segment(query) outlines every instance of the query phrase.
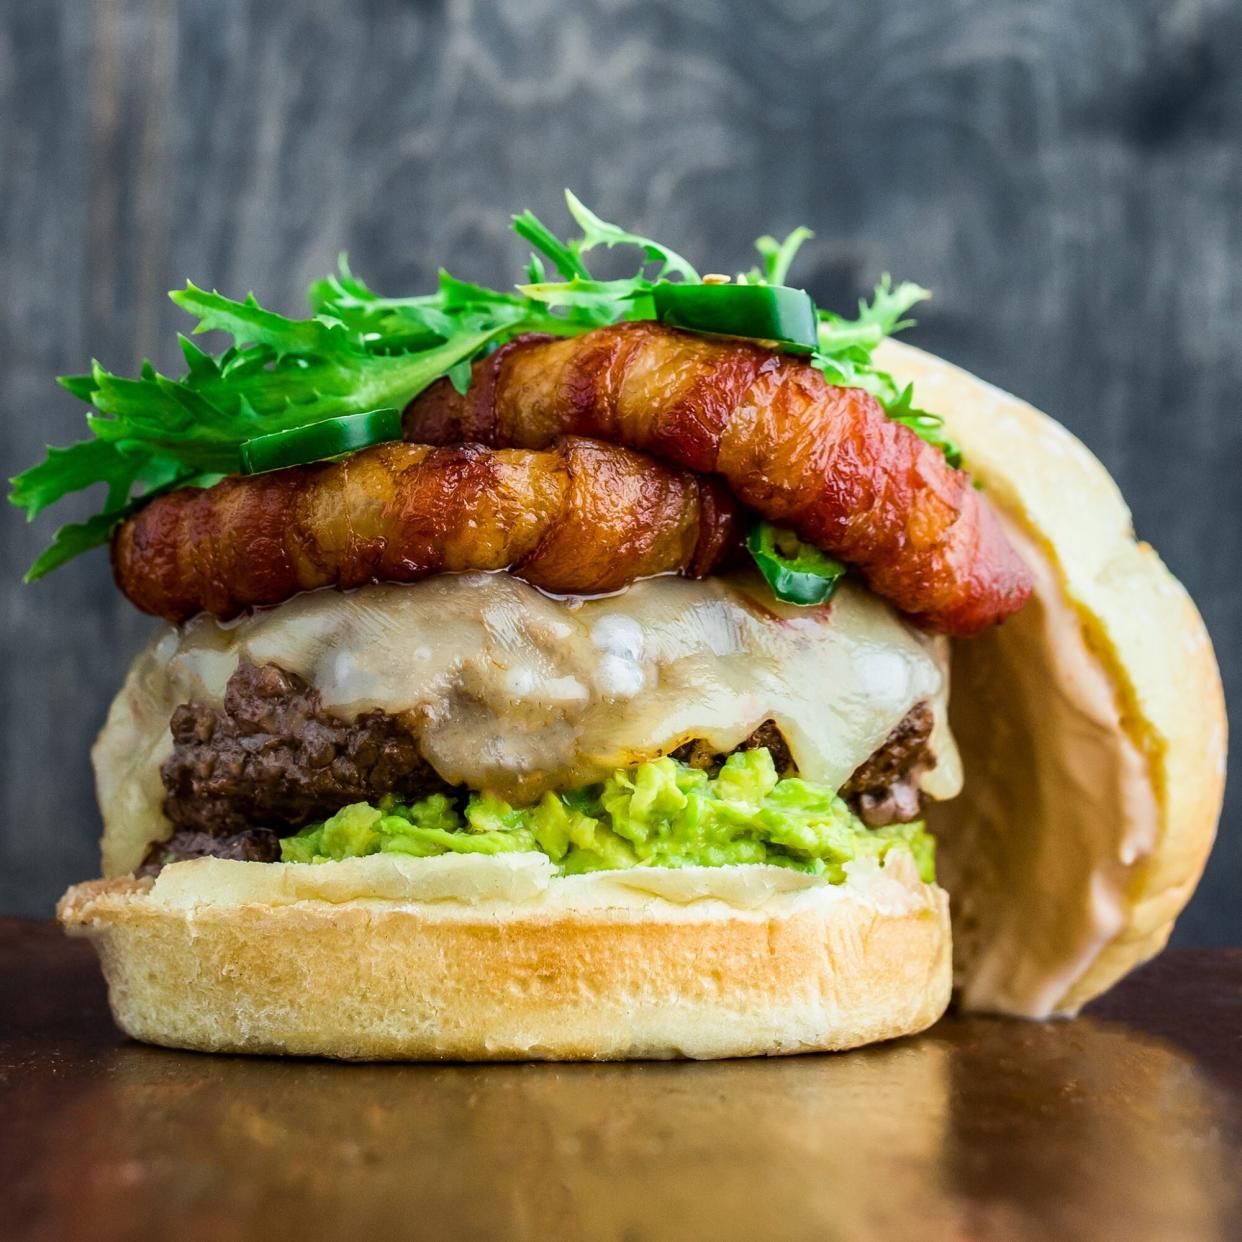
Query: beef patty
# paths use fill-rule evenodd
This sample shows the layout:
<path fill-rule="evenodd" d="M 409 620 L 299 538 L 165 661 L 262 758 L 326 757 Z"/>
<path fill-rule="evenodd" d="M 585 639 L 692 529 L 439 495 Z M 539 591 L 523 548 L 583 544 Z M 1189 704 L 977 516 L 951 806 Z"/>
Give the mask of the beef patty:
<path fill-rule="evenodd" d="M 229 680 L 221 709 L 191 701 L 178 707 L 171 718 L 174 749 L 160 769 L 166 795 L 162 809 L 175 828 L 171 840 L 151 846 L 145 866 L 204 855 L 261 860 L 279 857 L 278 838 L 334 813 L 343 806 L 392 794 L 409 801 L 449 787 L 422 758 L 411 730 L 401 717 L 373 710 L 350 723 L 324 709 L 320 693 L 298 676 L 272 664 L 259 666 L 244 660 Z"/>
<path fill-rule="evenodd" d="M 391 794 L 407 802 L 450 788 L 422 758 L 408 720 L 377 710 L 349 722 L 324 709 L 320 693 L 299 677 L 273 664 L 259 666 L 244 660 L 229 680 L 220 709 L 191 701 L 178 707 L 171 718 L 174 749 L 160 770 L 166 793 L 164 812 L 175 828 L 171 839 L 151 845 L 142 869 L 149 873 L 172 861 L 207 856 L 270 862 L 279 857 L 279 838 L 329 816 L 346 805 Z M 869 826 L 916 819 L 920 810 L 919 776 L 932 762 L 927 746 L 932 724 L 931 708 L 925 702 L 914 707 L 880 748 L 852 776 L 840 792 Z M 769 748 L 781 776 L 797 772 L 789 748 L 774 721 L 765 721 L 737 749 Z M 675 758 L 697 767 L 716 770 L 726 757 L 695 740 L 672 751 Z"/>
<path fill-rule="evenodd" d="M 928 746 L 934 720 L 930 705 L 924 702 L 915 705 L 896 727 L 878 750 L 855 771 L 839 792 L 868 826 L 875 827 L 890 823 L 910 822 L 920 817 L 922 804 L 918 778 L 935 764 L 935 759 Z"/>

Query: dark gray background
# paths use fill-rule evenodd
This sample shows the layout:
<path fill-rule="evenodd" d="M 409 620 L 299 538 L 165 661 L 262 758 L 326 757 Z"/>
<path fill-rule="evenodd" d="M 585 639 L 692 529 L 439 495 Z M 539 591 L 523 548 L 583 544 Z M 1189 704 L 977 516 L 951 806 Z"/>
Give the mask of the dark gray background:
<path fill-rule="evenodd" d="M 348 247 L 355 268 L 387 292 L 423 291 L 442 262 L 464 277 L 497 282 L 514 276 L 524 251 L 507 232 L 508 213 L 530 206 L 562 228 L 561 186 L 570 185 L 601 214 L 663 237 L 708 271 L 747 266 L 752 237 L 805 223 L 817 230 L 797 273 L 823 303 L 846 307 L 886 269 L 937 291 L 911 339 L 1032 400 L 1078 433 L 1121 481 L 1141 535 L 1154 541 L 1205 611 L 1231 691 L 1239 690 L 1242 416 L 1242 5 L 1208 0 L 986 0 L 683 0 L 514 0 L 510 3 L 238 0 L 0 0 L 0 424 L 6 474 L 81 432 L 84 408 L 51 382 L 97 356 L 115 369 L 177 364 L 174 333 L 187 325 L 162 294 L 186 279 L 299 311 L 303 287 Z M 153 626 L 116 595 L 101 553 L 28 588 L 17 581 L 54 521 L 26 530 L 15 511 L 3 526 L 3 746 L 0 911 L 45 915 L 66 883 L 95 874 L 97 829 L 87 751 L 129 659 Z M 1207 877 L 1177 931 L 1185 943 L 1242 943 L 1242 806 L 1234 789 Z"/>

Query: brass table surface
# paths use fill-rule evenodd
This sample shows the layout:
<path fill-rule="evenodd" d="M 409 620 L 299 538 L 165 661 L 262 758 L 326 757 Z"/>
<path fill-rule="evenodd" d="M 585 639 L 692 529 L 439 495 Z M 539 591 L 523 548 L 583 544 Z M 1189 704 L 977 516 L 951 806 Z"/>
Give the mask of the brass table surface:
<path fill-rule="evenodd" d="M 924 1036 L 843 1055 L 727 1062 L 594 1065 L 356 1065 L 178 1053 L 129 1043 L 110 1024 L 92 952 L 49 925 L 0 919 L 0 1239 L 32 1239 L 516 1238 L 521 1239 L 1005 1238 L 1180 1239 L 1242 1237 L 1242 950 L 1169 952 L 1072 1022 L 1035 1023 L 952 1015 Z"/>

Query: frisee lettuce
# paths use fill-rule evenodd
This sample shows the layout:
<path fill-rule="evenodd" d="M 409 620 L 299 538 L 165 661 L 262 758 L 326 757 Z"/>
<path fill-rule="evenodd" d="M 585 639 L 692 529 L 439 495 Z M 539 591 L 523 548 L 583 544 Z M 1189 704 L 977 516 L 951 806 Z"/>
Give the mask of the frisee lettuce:
<path fill-rule="evenodd" d="M 769 235 L 760 236 L 754 243 L 763 263 L 763 269 L 753 268 L 749 273 L 738 275 L 739 283 L 758 283 L 763 282 L 774 285 L 785 284 L 795 256 L 804 242 L 814 237 L 813 232 L 805 227 L 797 227 L 781 243 Z"/>
<path fill-rule="evenodd" d="M 661 243 L 602 220 L 566 190 L 567 208 L 583 235 L 563 241 L 529 210 L 512 219 L 514 232 L 533 247 L 523 284 L 502 292 L 440 273 L 435 293 L 394 299 L 376 294 L 340 259 L 338 272 L 310 285 L 311 317 L 297 320 L 266 309 L 250 294 L 241 302 L 189 284 L 168 296 L 198 321 L 192 333 L 221 332 L 233 342 L 219 354 L 207 353 L 184 335 L 179 338 L 187 371 L 180 379 L 162 375 L 147 361 L 136 379 L 116 375 L 94 361 L 89 374 L 61 378 L 62 386 L 93 408 L 86 421 L 92 436 L 66 448 L 50 447 L 44 460 L 12 479 L 9 500 L 32 518 L 66 496 L 102 483 L 106 491 L 100 512 L 83 522 L 62 526 L 26 574 L 29 582 L 110 538 L 117 525 L 153 497 L 178 486 L 205 485 L 240 469 L 240 445 L 257 436 L 390 405 L 401 408 L 442 375 L 464 392 L 473 361 L 521 332 L 577 335 L 602 325 L 655 317 L 652 290 L 661 279 L 700 283 L 699 273 L 685 258 Z M 832 383 L 864 387 L 894 417 L 940 448 L 955 465 L 961 456 L 944 435 L 939 417 L 913 407 L 910 394 L 871 363 L 871 353 L 882 338 L 911 324 L 905 313 L 928 293 L 912 283 L 893 287 L 887 275 L 854 320 L 820 310 L 819 349 L 810 359 Z M 762 265 L 737 278 L 742 282 L 782 284 L 809 230 L 799 228 L 780 242 L 766 235 L 755 242 Z M 598 280 L 592 274 L 583 256 L 600 247 L 634 247 L 642 253 L 638 269 L 630 279 Z"/>

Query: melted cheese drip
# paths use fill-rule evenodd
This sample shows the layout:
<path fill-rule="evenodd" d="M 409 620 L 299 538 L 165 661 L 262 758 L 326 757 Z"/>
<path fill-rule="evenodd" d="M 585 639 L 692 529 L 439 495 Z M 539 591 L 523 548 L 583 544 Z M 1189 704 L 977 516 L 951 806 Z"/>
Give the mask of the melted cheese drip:
<path fill-rule="evenodd" d="M 105 825 L 105 872 L 112 875 L 136 866 L 146 843 L 167 835 L 158 767 L 171 748 L 168 720 L 176 705 L 193 699 L 217 706 L 240 659 L 279 664 L 317 687 L 327 708 L 348 719 L 372 708 L 406 716 L 426 758 L 445 779 L 519 802 L 602 779 L 613 770 L 700 737 L 727 753 L 768 718 L 777 722 L 804 777 L 838 788 L 917 702 L 931 700 L 938 720 L 933 738 L 938 762 L 923 781 L 933 797 L 952 797 L 960 787 L 960 764 L 945 722 L 947 691 L 944 644 L 911 630 L 889 607 L 862 589 L 846 584 L 827 607 L 803 609 L 779 605 L 747 579 L 693 581 L 672 577 L 645 580 L 609 598 L 555 599 L 506 574 L 442 575 L 412 586 L 376 585 L 351 593 L 317 592 L 227 626 L 205 618 L 158 636 L 135 664 L 95 751 Z"/>

